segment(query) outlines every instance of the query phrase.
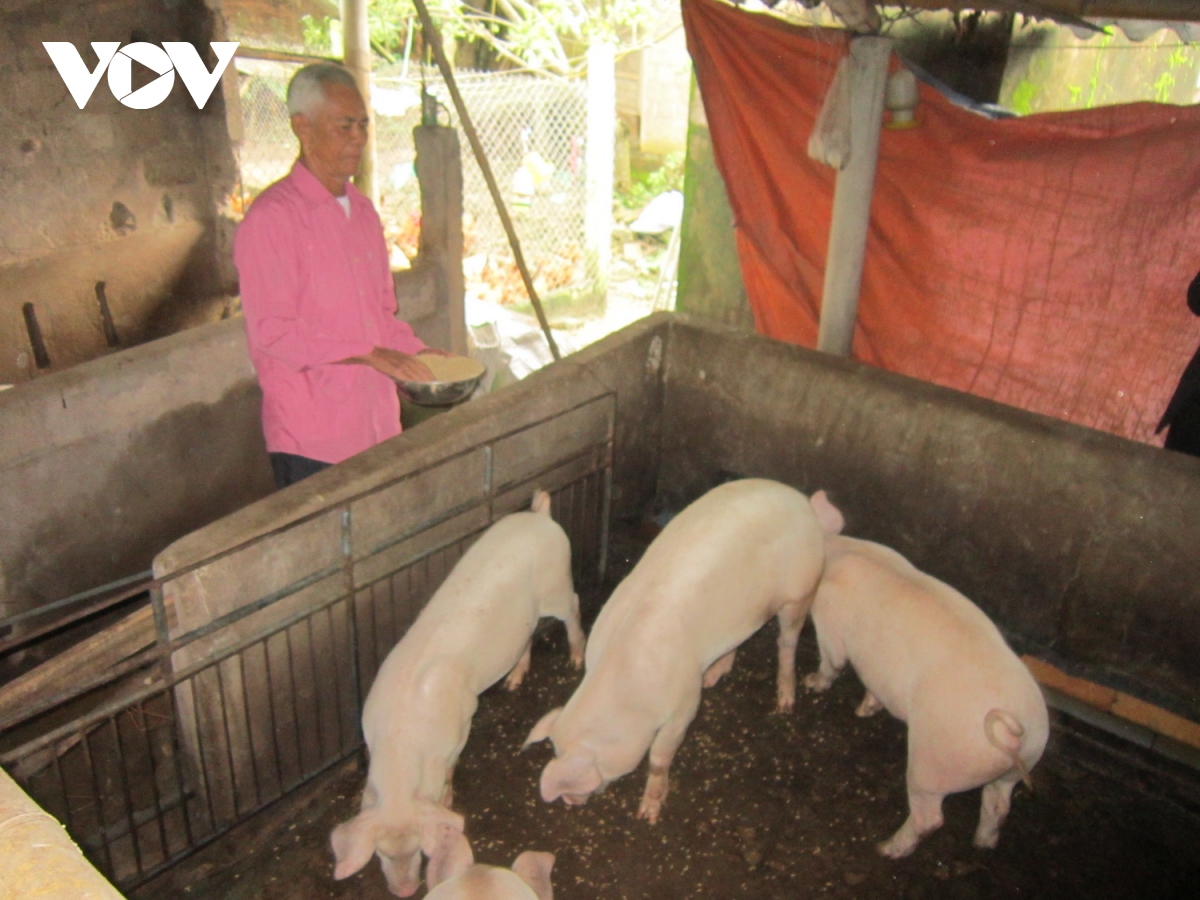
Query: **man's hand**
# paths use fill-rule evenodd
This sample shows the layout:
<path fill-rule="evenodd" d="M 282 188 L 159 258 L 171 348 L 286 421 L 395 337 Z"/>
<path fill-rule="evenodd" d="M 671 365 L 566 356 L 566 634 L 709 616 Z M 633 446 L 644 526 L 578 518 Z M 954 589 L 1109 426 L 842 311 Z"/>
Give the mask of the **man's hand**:
<path fill-rule="evenodd" d="M 418 355 L 432 355 L 444 357 L 450 357 L 456 355 L 449 351 L 434 347 L 427 347 L 419 351 L 418 350 Z"/>
<path fill-rule="evenodd" d="M 406 381 L 434 381 L 434 375 L 427 365 L 416 356 L 385 348 L 376 347 L 366 356 L 347 359 L 342 361 L 344 363 L 368 365 L 391 378 Z"/>

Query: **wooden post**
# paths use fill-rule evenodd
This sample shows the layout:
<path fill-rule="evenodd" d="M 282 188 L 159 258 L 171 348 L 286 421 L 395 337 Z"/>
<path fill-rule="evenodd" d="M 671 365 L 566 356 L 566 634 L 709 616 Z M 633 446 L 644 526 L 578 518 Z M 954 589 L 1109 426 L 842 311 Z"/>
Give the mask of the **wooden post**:
<path fill-rule="evenodd" d="M 372 64 L 367 15 L 368 0 L 343 0 L 344 65 L 354 74 L 367 109 L 371 124 L 355 181 L 356 187 L 377 205 L 378 195 L 375 176 L 376 162 L 376 151 L 374 121 L 371 98 L 371 74 Z"/>
<path fill-rule="evenodd" d="M 847 358 L 851 352 L 874 185 L 891 39 L 879 37 L 857 37 L 850 44 L 850 159 L 837 176 L 826 264 L 817 349 Z"/>
<path fill-rule="evenodd" d="M 462 267 L 463 249 L 463 204 L 461 150 L 455 129 L 443 126 L 419 125 L 413 131 L 416 150 L 416 172 L 420 187 L 422 217 L 417 266 L 436 265 L 437 332 L 445 334 L 444 343 L 435 340 L 436 344 L 464 356 L 467 352 L 464 304 L 465 284 Z"/>
<path fill-rule="evenodd" d="M 412 0 L 422 24 L 424 36 L 445 82 L 460 121 L 482 173 L 513 251 L 514 259 L 555 362 L 561 357 L 524 258 L 516 232 L 491 167 L 457 86 L 451 67 L 443 49 L 439 33 L 435 27 L 424 0 Z"/>
<path fill-rule="evenodd" d="M 585 153 L 586 189 L 584 230 L 587 271 L 595 295 L 606 296 L 611 258 L 614 156 L 616 116 L 615 48 L 612 43 L 601 41 L 591 45 L 587 52 L 587 123 Z"/>

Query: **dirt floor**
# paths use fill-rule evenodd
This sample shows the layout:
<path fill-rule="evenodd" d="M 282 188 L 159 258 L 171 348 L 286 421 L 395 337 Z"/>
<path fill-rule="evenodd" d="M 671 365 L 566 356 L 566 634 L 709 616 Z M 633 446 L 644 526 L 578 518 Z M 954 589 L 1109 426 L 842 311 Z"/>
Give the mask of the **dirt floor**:
<path fill-rule="evenodd" d="M 538 798 L 537 778 L 552 752 L 548 744 L 518 752 L 527 732 L 544 712 L 565 702 L 580 678 L 567 666 L 565 637 L 557 624 L 539 634 L 529 677 L 515 694 L 496 687 L 484 695 L 455 778 L 455 808 L 464 813 L 477 862 L 507 865 L 526 848 L 557 853 L 553 882 L 558 900 L 709 898 L 1072 898 L 1200 898 L 1200 774 L 1176 767 L 1057 714 L 1047 752 L 1034 772 L 1034 793 L 1019 785 L 997 851 L 978 850 L 970 843 L 978 815 L 979 791 L 953 796 L 945 802 L 945 825 L 904 861 L 885 860 L 873 848 L 905 819 L 905 726 L 883 713 L 864 721 L 853 714 L 862 689 L 849 672 L 821 697 L 801 692 L 794 715 L 774 713 L 774 629 L 770 625 L 745 644 L 730 675 L 708 692 L 671 771 L 671 793 L 658 826 L 634 819 L 645 778 L 645 763 L 582 807 L 548 806 Z M 327 835 L 334 824 L 354 814 L 365 772 L 353 762 L 333 771 L 143 888 L 132 896 L 282 900 L 390 897 L 377 862 L 342 883 L 334 883 Z M 816 668 L 816 647 L 808 629 L 798 653 L 800 674 Z M 627 570 L 636 549 L 618 553 L 617 577 Z"/>

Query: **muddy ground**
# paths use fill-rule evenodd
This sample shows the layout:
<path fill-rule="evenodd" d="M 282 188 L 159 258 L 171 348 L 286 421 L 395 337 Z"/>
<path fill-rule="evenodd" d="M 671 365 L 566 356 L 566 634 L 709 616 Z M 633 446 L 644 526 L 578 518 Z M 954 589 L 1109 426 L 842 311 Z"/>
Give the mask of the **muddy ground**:
<path fill-rule="evenodd" d="M 527 732 L 544 712 L 565 702 L 580 677 L 567 665 L 565 637 L 557 623 L 538 634 L 530 676 L 515 694 L 496 687 L 484 695 L 455 778 L 455 808 L 464 813 L 477 862 L 507 865 L 526 848 L 557 853 L 553 879 L 557 900 L 712 898 L 1082 898 L 1200 898 L 1200 777 L 1055 713 L 1050 745 L 1034 774 L 1034 793 L 1019 785 L 997 851 L 978 850 L 970 844 L 978 814 L 978 790 L 947 798 L 944 826 L 904 861 L 885 860 L 874 850 L 906 817 L 904 726 L 884 713 L 863 721 L 853 714 L 863 690 L 849 671 L 825 695 L 800 694 L 795 713 L 783 717 L 774 713 L 774 628 L 770 625 L 745 644 L 730 675 L 709 691 L 671 770 L 671 793 L 658 826 L 634 819 L 645 778 L 645 764 L 582 807 L 547 806 L 538 797 L 537 778 L 552 752 L 548 744 L 518 752 Z M 345 882 L 334 883 L 328 831 L 355 811 L 365 771 L 351 762 L 324 776 L 135 893 L 133 897 L 292 900 L 389 898 L 377 861 Z M 800 674 L 816 668 L 816 649 L 809 626 L 799 648 Z M 617 551 L 619 577 L 637 550 Z"/>

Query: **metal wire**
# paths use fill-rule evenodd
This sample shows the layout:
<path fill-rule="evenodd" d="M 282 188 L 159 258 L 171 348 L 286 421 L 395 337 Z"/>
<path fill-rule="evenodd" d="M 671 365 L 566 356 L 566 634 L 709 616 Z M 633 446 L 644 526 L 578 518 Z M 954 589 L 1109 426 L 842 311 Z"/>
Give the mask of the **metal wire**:
<path fill-rule="evenodd" d="M 525 74 L 457 71 L 456 82 L 492 170 L 513 215 L 514 225 L 534 280 L 542 294 L 588 287 L 594 273 L 587 273 L 584 257 L 586 86 L 583 82 Z M 406 77 L 398 65 L 374 72 L 375 103 L 376 171 L 380 215 L 391 243 L 411 255 L 419 229 L 420 201 L 414 166 L 413 128 L 421 122 L 420 91 L 424 82 L 441 101 L 447 124 L 457 124 L 447 88 L 436 68 L 412 69 Z M 237 150 L 241 178 L 232 212 L 239 216 L 262 190 L 288 173 L 298 153 L 284 101 L 287 82 L 298 65 L 277 62 L 255 65 L 255 71 L 239 73 L 244 137 Z M 463 153 L 464 256 L 484 257 L 502 270 L 513 255 L 481 169 L 471 153 Z"/>

